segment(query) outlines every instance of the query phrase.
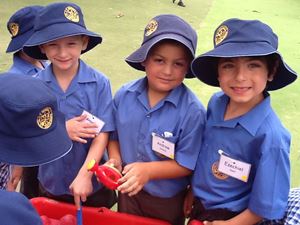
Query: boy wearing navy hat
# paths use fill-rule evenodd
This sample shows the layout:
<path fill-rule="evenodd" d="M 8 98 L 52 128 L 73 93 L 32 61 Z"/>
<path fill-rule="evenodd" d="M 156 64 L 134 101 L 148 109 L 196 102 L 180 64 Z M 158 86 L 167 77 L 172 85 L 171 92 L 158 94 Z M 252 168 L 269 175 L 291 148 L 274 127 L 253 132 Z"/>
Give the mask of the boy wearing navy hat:
<path fill-rule="evenodd" d="M 35 31 L 26 44 L 24 49 L 27 54 L 37 59 L 49 59 L 51 63 L 46 69 L 36 75 L 45 82 L 56 95 L 60 109 L 66 116 L 68 133 L 74 144 L 70 153 L 62 158 L 46 165 L 40 166 L 39 171 L 39 179 L 41 186 L 42 195 L 59 200 L 69 202 L 75 201 L 78 208 L 81 200 L 84 205 L 102 207 L 103 206 L 110 208 L 115 202 L 115 192 L 107 189 L 97 182 L 96 178 L 92 178 L 92 174 L 87 171 L 87 165 L 92 158 L 99 162 L 103 156 L 108 140 L 108 132 L 114 130 L 114 126 L 111 106 L 112 96 L 109 79 L 101 73 L 90 67 L 80 59 L 80 55 L 90 50 L 101 43 L 102 39 L 99 35 L 87 30 L 84 23 L 82 11 L 78 5 L 71 3 L 60 2 L 47 5 L 39 14 L 35 22 Z M 99 125 L 87 122 L 87 116 L 82 114 L 88 112 L 94 118 L 99 118 Z"/>
<path fill-rule="evenodd" d="M 203 138 L 203 142 L 192 181 L 192 188 L 195 199 L 195 203 L 191 213 L 191 219 L 206 221 L 205 224 L 257 224 L 262 218 L 275 219 L 283 217 L 287 204 L 290 181 L 290 165 L 289 156 L 291 136 L 288 131 L 282 124 L 270 105 L 270 96 L 268 92 L 282 88 L 296 80 L 297 74 L 286 64 L 278 51 L 278 38 L 269 26 L 257 20 L 230 19 L 223 22 L 216 30 L 214 34 L 214 49 L 197 57 L 192 63 L 192 69 L 195 75 L 203 82 L 212 86 L 219 86 L 223 91 L 213 95 L 209 102 L 207 112 L 207 122 Z"/>
<path fill-rule="evenodd" d="M 8 72 L 17 73 L 23 75 L 27 75 L 31 76 L 35 74 L 46 67 L 47 63 L 43 61 L 35 59 L 29 56 L 22 50 L 25 42 L 29 39 L 33 32 L 34 20 L 37 14 L 43 7 L 38 5 L 34 5 L 30 6 L 27 6 L 16 11 L 10 18 L 7 23 L 7 28 L 11 36 L 11 40 L 8 45 L 6 52 L 9 53 L 13 53 L 13 63 Z M 28 167 L 24 168 L 22 181 L 21 184 L 21 192 L 30 198 L 38 196 L 38 183 L 37 176 L 38 168 L 36 167 L 32 168 Z M 15 167 L 11 169 L 13 170 L 12 175 L 6 187 L 10 190 L 15 190 L 16 187 L 22 175 L 22 167 Z M 5 164 L 7 178 L 6 178 L 3 186 L 5 187 L 9 177 L 9 165 Z"/>
<path fill-rule="evenodd" d="M 183 213 L 182 206 L 187 187 L 189 183 L 189 176 L 194 169 L 201 144 L 201 136 L 205 121 L 205 109 L 197 98 L 183 83 L 185 77 L 190 78 L 194 77 L 189 69 L 196 49 L 197 35 L 194 29 L 186 22 L 178 16 L 167 14 L 155 16 L 144 29 L 144 37 L 141 47 L 126 58 L 126 62 L 135 69 L 145 71 L 146 76 L 123 86 L 116 94 L 114 100 L 114 111 L 116 127 L 116 133 L 111 136 L 115 140 L 110 142 L 109 153 L 111 161 L 118 165 L 120 160 L 119 151 L 121 155 L 124 176 L 120 179 L 118 209 L 121 212 L 166 220 L 174 225 L 183 225 L 185 220 Z"/>
<path fill-rule="evenodd" d="M 34 166 L 47 163 L 63 156 L 69 152 L 72 147 L 72 143 L 68 136 L 65 125 L 65 119 L 62 113 L 58 109 L 56 97 L 48 87 L 40 80 L 25 76 L 21 76 L 18 74 L 6 73 L 0 75 L 0 149 L 0 161 L 10 164 L 22 166 Z M 0 190 L 0 212 L 1 224 L 26 225 L 41 225 L 42 222 L 38 214 L 25 196 L 19 193 Z"/>
<path fill-rule="evenodd" d="M 32 6 L 27 6 L 18 10 L 12 15 L 7 23 L 7 29 L 11 35 L 11 39 L 6 50 L 7 53 L 13 53 L 13 64 L 8 72 L 22 74 L 31 76 L 35 74 L 46 67 L 47 63 L 44 61 L 33 58 L 28 55 L 23 51 L 23 47 L 26 41 L 30 38 L 34 31 L 34 24 L 35 18 L 38 13 L 44 6 L 34 5 Z"/>

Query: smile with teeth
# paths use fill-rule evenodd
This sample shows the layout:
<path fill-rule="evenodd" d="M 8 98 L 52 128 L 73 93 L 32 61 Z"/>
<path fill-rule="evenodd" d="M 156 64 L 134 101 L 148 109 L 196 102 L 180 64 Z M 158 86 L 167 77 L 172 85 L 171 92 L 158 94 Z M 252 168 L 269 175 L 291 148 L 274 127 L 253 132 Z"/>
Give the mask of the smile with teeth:
<path fill-rule="evenodd" d="M 239 93 L 248 91 L 248 90 L 252 88 L 250 87 L 232 87 L 232 90 Z"/>

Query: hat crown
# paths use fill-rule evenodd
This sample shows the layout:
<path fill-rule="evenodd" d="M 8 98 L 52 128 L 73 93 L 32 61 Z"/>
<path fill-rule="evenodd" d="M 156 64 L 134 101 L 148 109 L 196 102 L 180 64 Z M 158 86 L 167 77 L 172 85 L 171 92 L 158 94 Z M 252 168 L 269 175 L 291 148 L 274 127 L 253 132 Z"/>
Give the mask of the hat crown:
<path fill-rule="evenodd" d="M 169 14 L 163 14 L 158 16 L 157 16 L 150 20 L 150 21 L 147 25 L 144 30 L 143 44 L 157 36 L 170 34 L 170 36 L 173 35 L 177 35 L 181 36 L 190 42 L 194 52 L 195 54 L 197 42 L 197 34 L 196 32 L 189 24 L 179 17 L 175 15 Z M 166 39 L 166 37 L 163 38 Z"/>
<path fill-rule="evenodd" d="M 34 23 L 37 12 L 43 8 L 42 6 L 34 5 L 35 6 L 31 6 L 25 7 L 19 10 L 12 15 L 7 23 L 7 28 L 10 33 L 11 33 L 12 37 L 13 38 L 24 33 L 33 29 L 34 25 Z"/>
<path fill-rule="evenodd" d="M 13 137 L 26 138 L 40 136 L 52 131 L 56 125 L 57 103 L 56 97 L 51 92 L 47 86 L 40 80 L 34 78 L 7 73 L 7 74 L 0 76 L 0 90 L 1 88 L 0 97 L 0 133 Z"/>
<path fill-rule="evenodd" d="M 263 42 L 269 45 L 274 48 L 275 52 L 278 48 L 278 37 L 268 25 L 258 20 L 242 20 L 234 18 L 235 19 L 230 19 L 225 21 L 215 30 L 214 35 L 214 47 L 225 44 L 230 43 L 248 43 L 255 42 L 260 43 L 258 42 Z"/>
<path fill-rule="evenodd" d="M 41 11 L 37 17 L 35 23 L 34 30 L 40 30 L 52 25 L 62 23 L 66 23 L 66 29 L 68 29 L 67 24 L 70 23 L 76 24 L 84 28 L 86 28 L 84 21 L 82 12 L 79 6 L 73 3 L 61 2 L 63 3 L 56 3 L 50 4 L 42 10 Z"/>

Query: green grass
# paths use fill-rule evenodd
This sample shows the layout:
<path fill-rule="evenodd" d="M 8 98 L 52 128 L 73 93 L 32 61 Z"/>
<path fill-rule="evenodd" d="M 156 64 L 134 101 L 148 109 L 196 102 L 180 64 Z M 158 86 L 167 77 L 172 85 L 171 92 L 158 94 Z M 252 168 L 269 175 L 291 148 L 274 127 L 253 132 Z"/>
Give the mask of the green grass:
<path fill-rule="evenodd" d="M 186 8 L 179 7 L 170 0 L 91 0 L 87 1 L 78 0 L 72 1 L 80 5 L 84 14 L 86 26 L 90 30 L 103 35 L 103 43 L 82 57 L 87 63 L 103 72 L 110 78 L 114 92 L 124 83 L 144 75 L 132 69 L 124 62 L 124 58 L 134 51 L 141 43 L 144 27 L 151 18 L 162 13 L 170 13 L 179 15 L 191 24 L 198 32 L 198 46 L 197 55 L 213 48 L 212 36 L 215 29 L 223 20 L 234 17 L 245 19 L 259 19 L 270 25 L 279 37 L 279 49 L 285 60 L 296 71 L 300 72 L 300 44 L 298 32 L 300 25 L 300 2 L 296 0 L 253 0 L 249 1 L 231 0 L 185 0 Z M 284 124 L 290 131 L 292 135 L 291 157 L 292 163 L 292 186 L 300 186 L 300 173 L 298 173 L 300 166 L 298 162 L 300 158 L 300 102 L 298 98 L 300 90 L 299 80 L 282 90 L 271 92 L 272 98 L 272 105 Z M 12 55 L 4 53 L 10 38 L 6 28 L 6 23 L 12 13 L 18 9 L 27 5 L 36 4 L 44 5 L 56 1 L 40 0 L 2 0 L 0 4 L 0 72 L 7 70 L 11 63 Z M 205 105 L 212 93 L 218 90 L 201 83 L 196 79 L 184 81 L 199 97 Z"/>

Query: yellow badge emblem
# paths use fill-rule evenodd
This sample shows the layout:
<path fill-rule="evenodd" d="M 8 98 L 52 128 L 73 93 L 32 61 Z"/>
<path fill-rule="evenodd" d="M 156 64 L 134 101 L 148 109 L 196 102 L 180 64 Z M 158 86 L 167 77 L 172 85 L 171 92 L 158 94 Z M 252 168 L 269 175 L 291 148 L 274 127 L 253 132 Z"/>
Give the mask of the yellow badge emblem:
<path fill-rule="evenodd" d="M 10 23 L 9 26 L 9 30 L 10 32 L 13 37 L 17 36 L 17 35 L 19 32 L 19 25 L 16 23 Z"/>
<path fill-rule="evenodd" d="M 70 6 L 69 6 L 65 8 L 64 13 L 65 17 L 71 21 L 74 22 L 79 22 L 79 15 L 77 11 L 77 10 Z"/>
<path fill-rule="evenodd" d="M 158 26 L 158 24 L 156 20 L 151 20 L 148 24 L 145 29 L 145 36 L 149 36 L 150 35 L 154 32 L 155 32 Z"/>
<path fill-rule="evenodd" d="M 213 175 L 218 179 L 224 180 L 228 178 L 228 175 L 225 174 L 219 171 L 218 168 L 219 161 L 215 162 L 214 162 L 211 168 L 212 170 Z"/>
<path fill-rule="evenodd" d="M 43 109 L 42 110 L 39 114 L 37 118 L 37 123 L 40 128 L 45 129 L 49 129 L 47 128 L 51 127 L 53 120 L 53 112 L 51 108 L 52 107 L 47 107 Z"/>
<path fill-rule="evenodd" d="M 223 25 L 221 26 L 217 29 L 217 30 L 215 34 L 215 45 L 218 45 L 220 43 L 227 37 L 228 33 L 228 27 L 224 25 Z"/>

